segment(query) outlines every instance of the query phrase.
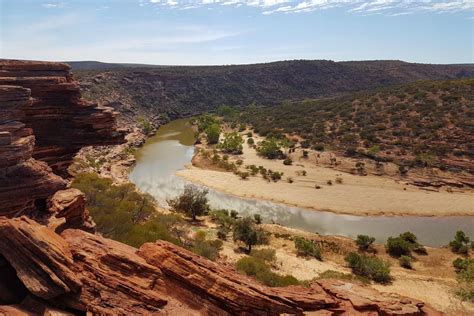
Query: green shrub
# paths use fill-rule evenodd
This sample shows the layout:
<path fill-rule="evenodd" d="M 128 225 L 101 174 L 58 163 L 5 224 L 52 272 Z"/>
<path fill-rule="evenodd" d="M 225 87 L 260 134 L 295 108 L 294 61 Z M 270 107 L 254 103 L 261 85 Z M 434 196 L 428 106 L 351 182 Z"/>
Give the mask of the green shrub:
<path fill-rule="evenodd" d="M 469 246 L 470 238 L 462 231 L 457 231 L 454 240 L 449 243 L 451 250 L 455 253 L 463 254 L 467 254 L 469 251 Z"/>
<path fill-rule="evenodd" d="M 228 228 L 223 226 L 224 227 L 219 227 L 219 229 L 217 231 L 217 238 L 221 239 L 222 240 L 227 240 L 227 236 L 229 232 L 229 230 Z"/>
<path fill-rule="evenodd" d="M 357 238 L 355 242 L 359 249 L 359 250 L 364 251 L 370 250 L 369 249 L 375 241 L 375 239 L 376 238 L 365 235 L 357 235 Z"/>
<path fill-rule="evenodd" d="M 197 254 L 207 258 L 211 260 L 215 260 L 218 256 L 219 252 L 222 248 L 222 240 L 206 240 L 206 233 L 202 231 L 196 232 L 196 236 L 193 242 L 193 245 L 190 250 Z"/>
<path fill-rule="evenodd" d="M 251 146 L 255 144 L 255 143 L 254 139 L 250 137 L 250 138 L 247 139 L 247 144 Z"/>
<path fill-rule="evenodd" d="M 291 158 L 289 157 L 288 157 L 284 159 L 283 164 L 286 165 L 292 165 L 292 161 L 293 162 Z"/>
<path fill-rule="evenodd" d="M 218 123 L 213 123 L 205 129 L 206 136 L 207 138 L 207 142 L 210 144 L 217 144 L 219 140 L 220 132 L 220 127 Z"/>
<path fill-rule="evenodd" d="M 465 258 L 463 259 L 459 258 L 453 261 L 453 266 L 455 267 L 457 274 L 458 286 L 456 290 L 456 295 L 465 301 L 474 302 L 474 259 L 470 258 Z"/>
<path fill-rule="evenodd" d="M 386 249 L 389 254 L 395 257 L 399 257 L 403 255 L 407 256 L 411 254 L 412 245 L 407 241 L 400 237 L 389 237 L 386 244 Z"/>
<path fill-rule="evenodd" d="M 230 212 L 230 216 L 235 219 L 237 219 L 238 215 L 238 212 L 235 210 L 231 210 Z"/>
<path fill-rule="evenodd" d="M 416 235 L 410 232 L 405 232 L 396 237 L 389 237 L 386 244 L 386 250 L 391 256 L 398 257 L 403 256 L 401 255 L 410 256 L 412 250 L 420 254 L 427 254 L 426 248 L 421 245 L 417 242 L 417 238 Z"/>
<path fill-rule="evenodd" d="M 274 138 L 270 138 L 261 142 L 259 147 L 257 149 L 258 154 L 265 157 L 265 158 L 272 159 L 276 159 L 281 157 L 282 156 L 282 152 L 280 148 L 279 142 L 275 139 Z"/>
<path fill-rule="evenodd" d="M 404 255 L 402 255 L 401 257 L 400 255 L 399 262 L 400 266 L 407 269 L 412 269 L 412 258 L 408 256 Z"/>
<path fill-rule="evenodd" d="M 297 285 L 300 283 L 294 276 L 288 275 L 282 276 L 276 273 L 272 272 L 263 259 L 247 256 L 237 261 L 236 265 L 236 269 L 241 272 L 245 273 L 246 275 L 255 277 L 257 280 L 267 286 L 274 287 L 284 287 L 290 285 Z"/>
<path fill-rule="evenodd" d="M 389 263 L 378 258 L 373 256 L 360 255 L 354 252 L 350 252 L 345 258 L 345 260 L 348 264 L 354 274 L 366 277 L 376 282 L 381 283 L 387 283 L 391 280 L 390 273 L 390 268 Z"/>
<path fill-rule="evenodd" d="M 295 245 L 295 247 L 299 255 L 308 256 L 310 256 L 316 258 L 316 259 L 321 261 L 322 259 L 321 249 L 313 241 L 305 239 L 306 238 L 300 237 L 295 237 L 294 241 Z"/>
<path fill-rule="evenodd" d="M 235 222 L 235 218 L 234 218 L 229 215 L 229 211 L 224 209 L 219 209 L 221 210 L 213 210 L 209 212 L 210 217 L 213 221 L 217 223 L 222 227 L 230 228 L 234 223 Z"/>
<path fill-rule="evenodd" d="M 241 135 L 236 132 L 231 132 L 224 135 L 224 139 L 220 145 L 219 143 L 219 148 L 224 152 L 230 154 L 242 154 L 243 146 L 242 147 L 243 141 Z"/>
<path fill-rule="evenodd" d="M 351 281 L 356 280 L 361 282 L 365 284 L 370 283 L 369 279 L 365 277 L 356 275 L 356 276 L 353 275 L 348 273 L 344 273 L 337 271 L 331 270 L 328 270 L 324 271 L 318 275 L 317 279 L 331 279 L 346 280 Z"/>
<path fill-rule="evenodd" d="M 262 219 L 260 214 L 254 214 L 254 219 L 256 224 L 259 225 L 262 223 Z"/>

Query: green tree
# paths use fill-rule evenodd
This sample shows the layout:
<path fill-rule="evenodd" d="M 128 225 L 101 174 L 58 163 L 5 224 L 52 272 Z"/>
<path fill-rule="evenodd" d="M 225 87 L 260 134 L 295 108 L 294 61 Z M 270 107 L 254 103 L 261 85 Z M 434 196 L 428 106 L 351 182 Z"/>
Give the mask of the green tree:
<path fill-rule="evenodd" d="M 242 154 L 243 146 L 242 147 L 243 141 L 241 135 L 236 132 L 229 132 L 231 133 L 227 133 L 224 135 L 224 139 L 222 142 L 219 146 L 223 151 L 224 152 L 230 154 Z"/>
<path fill-rule="evenodd" d="M 283 154 L 280 148 L 280 146 L 277 140 L 273 138 L 268 138 L 270 139 L 263 140 L 260 144 L 257 150 L 258 154 L 265 157 L 269 159 L 275 159 L 280 158 Z"/>
<path fill-rule="evenodd" d="M 192 217 L 195 222 L 196 217 L 207 213 L 209 209 L 208 201 L 207 197 L 208 189 L 200 189 L 196 186 L 191 184 L 185 185 L 184 191 L 181 195 L 176 198 L 172 200 L 168 201 L 170 205 L 175 211 L 180 212 Z"/>
<path fill-rule="evenodd" d="M 219 140 L 220 132 L 220 127 L 218 123 L 212 123 L 212 124 L 208 126 L 205 130 L 207 141 L 210 144 L 217 144 Z"/>
<path fill-rule="evenodd" d="M 234 240 L 244 242 L 248 248 L 248 252 L 250 252 L 253 245 L 261 244 L 266 242 L 266 236 L 264 232 L 256 227 L 256 225 L 253 220 L 249 217 L 245 217 L 236 221 L 234 228 L 233 234 Z"/>

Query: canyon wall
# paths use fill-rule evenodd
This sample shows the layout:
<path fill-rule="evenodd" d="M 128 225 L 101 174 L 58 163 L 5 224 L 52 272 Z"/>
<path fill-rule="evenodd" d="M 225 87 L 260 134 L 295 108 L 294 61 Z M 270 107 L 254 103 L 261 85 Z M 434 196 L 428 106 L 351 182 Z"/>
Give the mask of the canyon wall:
<path fill-rule="evenodd" d="M 0 202 L 0 214 L 11 217 L 46 209 L 46 200 L 57 191 L 66 187 L 66 183 L 60 176 L 67 176 L 67 168 L 72 162 L 74 155 L 84 146 L 117 144 L 123 142 L 124 133 L 116 129 L 115 122 L 116 113 L 109 108 L 101 107 L 94 103 L 82 100 L 77 82 L 72 77 L 68 65 L 60 63 L 4 60 L 0 60 Z"/>

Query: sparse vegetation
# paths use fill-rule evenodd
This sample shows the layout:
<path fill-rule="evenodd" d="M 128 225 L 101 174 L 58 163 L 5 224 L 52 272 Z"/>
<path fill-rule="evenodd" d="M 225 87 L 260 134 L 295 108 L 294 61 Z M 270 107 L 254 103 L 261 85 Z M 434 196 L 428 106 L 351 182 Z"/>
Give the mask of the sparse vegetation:
<path fill-rule="evenodd" d="M 225 153 L 230 154 L 242 154 L 243 146 L 242 147 L 243 141 L 243 140 L 241 136 L 236 132 L 229 132 L 231 133 L 226 133 L 223 140 L 221 144 L 219 144 L 219 148 Z"/>
<path fill-rule="evenodd" d="M 295 237 L 294 240 L 295 247 L 299 255 L 308 256 L 316 258 L 318 260 L 322 260 L 321 248 L 312 241 L 301 237 Z"/>
<path fill-rule="evenodd" d="M 276 273 L 272 272 L 266 262 L 258 257 L 247 256 L 237 261 L 236 265 L 236 269 L 241 272 L 249 276 L 255 277 L 257 280 L 265 285 L 272 287 L 282 287 L 290 285 L 296 285 L 300 283 L 294 276 L 288 275 L 282 276 Z"/>
<path fill-rule="evenodd" d="M 389 263 L 380 259 L 375 256 L 360 255 L 359 253 L 351 252 L 344 258 L 350 268 L 354 274 L 366 277 L 376 282 L 381 283 L 386 283 L 390 282 L 391 278 L 390 273 L 390 267 Z"/>

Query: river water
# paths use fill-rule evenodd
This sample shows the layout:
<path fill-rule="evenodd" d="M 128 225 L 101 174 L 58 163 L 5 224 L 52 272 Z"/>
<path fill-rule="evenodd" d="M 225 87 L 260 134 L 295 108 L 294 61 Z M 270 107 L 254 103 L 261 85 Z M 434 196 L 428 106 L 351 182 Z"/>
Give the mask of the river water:
<path fill-rule="evenodd" d="M 410 231 L 416 234 L 421 243 L 430 246 L 439 246 L 446 245 L 453 237 L 457 230 L 462 230 L 474 238 L 474 216 L 426 217 L 403 216 L 398 217 L 382 216 L 361 216 L 341 215 L 329 212 L 322 212 L 279 204 L 268 201 L 245 199 L 213 190 L 209 190 L 208 196 L 211 207 L 237 210 L 240 215 L 251 215 L 257 213 L 261 215 L 265 222 L 273 222 L 286 226 L 322 234 L 347 236 L 353 238 L 360 234 L 365 234 L 376 237 L 378 242 L 384 242 L 390 236 L 395 236 L 406 231 Z M 154 137 L 149 138 L 145 144 L 136 154 L 137 163 L 130 175 L 130 180 L 141 190 L 154 196 L 161 206 L 167 207 L 167 200 L 173 198 L 181 193 L 187 181 L 174 175 L 176 171 L 183 169 L 191 160 L 194 153 L 194 133 L 187 120 L 177 120 L 162 126 Z"/>

